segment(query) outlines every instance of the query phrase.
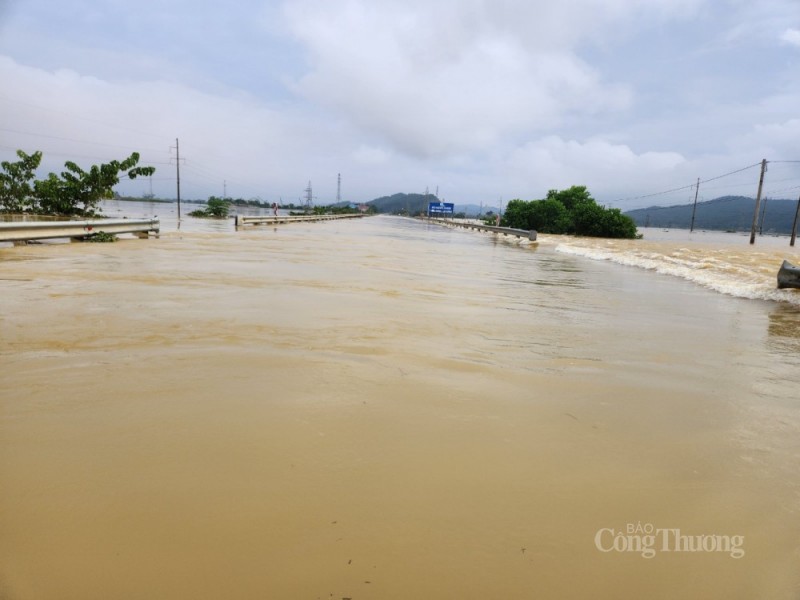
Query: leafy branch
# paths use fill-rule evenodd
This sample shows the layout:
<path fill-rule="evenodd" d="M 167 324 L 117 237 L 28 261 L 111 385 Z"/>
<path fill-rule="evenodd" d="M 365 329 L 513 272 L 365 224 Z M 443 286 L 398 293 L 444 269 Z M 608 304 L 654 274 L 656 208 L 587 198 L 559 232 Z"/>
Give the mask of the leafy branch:
<path fill-rule="evenodd" d="M 72 161 L 67 161 L 61 175 L 51 173 L 44 179 L 35 180 L 35 173 L 41 162 L 42 153 L 38 151 L 30 155 L 18 149 L 17 154 L 20 160 L 15 162 L 3 161 L 0 165 L 0 211 L 14 213 L 33 213 L 70 216 L 96 216 L 99 202 L 113 197 L 113 187 L 119 183 L 121 177 L 126 176 L 131 179 L 141 176 L 151 176 L 156 168 L 149 166 L 137 166 L 140 159 L 139 153 L 134 152 L 122 161 L 113 160 L 99 165 L 92 165 L 87 171 Z"/>

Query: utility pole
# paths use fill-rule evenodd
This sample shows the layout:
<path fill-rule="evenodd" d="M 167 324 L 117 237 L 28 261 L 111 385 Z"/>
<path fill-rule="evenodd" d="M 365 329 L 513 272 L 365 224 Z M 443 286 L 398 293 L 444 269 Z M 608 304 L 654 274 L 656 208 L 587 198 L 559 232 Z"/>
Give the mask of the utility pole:
<path fill-rule="evenodd" d="M 796 238 L 797 227 L 798 221 L 798 216 L 800 216 L 800 198 L 799 196 L 794 218 L 790 243 L 790 246 L 794 247 Z"/>
<path fill-rule="evenodd" d="M 341 175 L 339 172 L 338 176 L 337 187 L 337 195 L 336 199 L 337 203 L 341 203 Z"/>
<path fill-rule="evenodd" d="M 755 242 L 756 228 L 758 221 L 759 210 L 764 178 L 767 167 L 767 159 L 762 159 L 760 176 L 755 207 L 753 220 L 751 229 L 750 244 L 752 246 Z"/>
<path fill-rule="evenodd" d="M 700 178 L 698 176 L 696 187 L 696 193 L 695 193 L 693 209 L 690 228 L 690 233 L 693 232 L 693 228 L 694 228 L 696 208 L 699 191 Z"/>
<path fill-rule="evenodd" d="M 177 218 L 180 223 L 181 217 L 181 207 L 180 184 L 180 164 L 179 145 L 179 141 L 176 137 L 176 170 L 177 192 Z"/>
<path fill-rule="evenodd" d="M 223 200 L 227 198 L 227 183 L 225 179 L 223 182 Z"/>
<path fill-rule="evenodd" d="M 765 197 L 761 214 L 759 226 L 759 236 L 763 235 L 763 228 L 765 217 L 768 199 L 768 197 Z"/>

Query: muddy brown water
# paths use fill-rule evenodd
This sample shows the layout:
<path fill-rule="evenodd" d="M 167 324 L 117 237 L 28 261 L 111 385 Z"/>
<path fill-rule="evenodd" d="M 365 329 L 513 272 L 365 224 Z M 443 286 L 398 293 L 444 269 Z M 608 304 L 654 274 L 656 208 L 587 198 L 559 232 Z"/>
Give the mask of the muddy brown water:
<path fill-rule="evenodd" d="M 491 235 L 445 229 L 398 218 L 379 217 L 358 221 L 290 225 L 241 231 L 172 231 L 155 240 L 0 248 L 0 599 L 120 598 L 796 598 L 800 589 L 800 411 L 800 315 L 792 304 L 729 297 L 674 277 L 555 251 L 558 244 L 530 245 Z"/>

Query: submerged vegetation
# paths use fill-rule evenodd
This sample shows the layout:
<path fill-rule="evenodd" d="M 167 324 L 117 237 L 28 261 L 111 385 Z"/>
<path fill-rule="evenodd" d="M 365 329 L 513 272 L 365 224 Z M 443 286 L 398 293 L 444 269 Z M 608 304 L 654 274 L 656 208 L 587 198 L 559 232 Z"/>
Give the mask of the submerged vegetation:
<path fill-rule="evenodd" d="M 103 231 L 99 231 L 84 238 L 84 241 L 88 242 L 101 243 L 112 243 L 117 241 L 117 236 Z"/>
<path fill-rule="evenodd" d="M 113 187 L 119 183 L 121 174 L 133 179 L 139 176 L 149 176 L 155 172 L 155 167 L 137 167 L 140 156 L 135 152 L 122 161 L 113 160 L 99 165 L 93 165 L 86 171 L 70 160 L 65 163 L 65 169 L 59 176 L 52 172 L 44 179 L 36 179 L 36 171 L 41 163 L 42 151 L 29 154 L 17 149 L 18 162 L 4 161 L 0 164 L 0 212 L 92 217 L 97 215 L 99 201 L 113 197 Z"/>
<path fill-rule="evenodd" d="M 222 198 L 211 196 L 207 201 L 207 205 L 205 209 L 200 209 L 190 212 L 189 216 L 200 218 L 212 218 L 223 219 L 228 217 L 229 209 L 229 202 Z"/>
<path fill-rule="evenodd" d="M 529 201 L 516 199 L 509 201 L 500 225 L 522 229 L 532 229 L 541 233 L 568 234 L 596 237 L 636 239 L 637 232 L 635 223 L 629 216 L 623 215 L 619 209 L 606 208 L 597 204 L 585 186 L 573 186 L 565 190 L 550 190 L 545 199 Z"/>

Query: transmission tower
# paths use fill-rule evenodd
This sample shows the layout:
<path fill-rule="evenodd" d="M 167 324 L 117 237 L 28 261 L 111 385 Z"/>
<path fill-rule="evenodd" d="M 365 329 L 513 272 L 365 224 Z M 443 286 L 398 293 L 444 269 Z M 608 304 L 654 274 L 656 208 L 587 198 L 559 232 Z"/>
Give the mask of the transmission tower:
<path fill-rule="evenodd" d="M 305 202 L 306 200 L 305 208 L 306 212 L 311 212 L 313 204 L 313 200 L 312 185 L 309 179 L 308 186 L 305 190 L 306 195 Z"/>

